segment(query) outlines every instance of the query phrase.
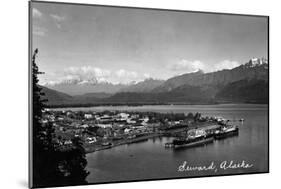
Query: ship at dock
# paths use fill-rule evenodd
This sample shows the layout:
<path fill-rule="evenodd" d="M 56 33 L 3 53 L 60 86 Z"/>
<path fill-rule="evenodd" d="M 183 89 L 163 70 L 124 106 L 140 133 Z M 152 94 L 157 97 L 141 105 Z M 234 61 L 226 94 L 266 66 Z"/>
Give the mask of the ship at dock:
<path fill-rule="evenodd" d="M 203 129 L 197 129 L 190 131 L 185 131 L 185 135 L 176 139 L 174 139 L 171 143 L 167 143 L 166 142 L 165 147 L 171 147 L 176 149 L 181 148 L 186 148 L 200 146 L 205 145 L 211 143 L 215 140 L 223 139 L 229 137 L 233 136 L 237 136 L 239 132 L 239 130 L 238 126 L 230 125 L 222 125 L 220 126 L 215 126 Z"/>
<path fill-rule="evenodd" d="M 215 131 L 214 137 L 216 138 L 214 139 L 222 139 L 233 136 L 237 136 L 239 134 L 239 130 L 238 126 L 225 126 L 223 127 L 219 130 Z"/>
<path fill-rule="evenodd" d="M 166 145 L 169 146 L 170 144 L 170 147 L 178 148 L 189 147 L 193 147 L 203 145 L 210 143 L 211 143 L 214 141 L 214 137 L 212 136 L 207 135 L 206 131 L 200 129 L 196 130 L 195 130 L 193 134 L 190 134 L 185 137 L 177 138 L 179 139 L 174 139 L 172 143 Z"/>

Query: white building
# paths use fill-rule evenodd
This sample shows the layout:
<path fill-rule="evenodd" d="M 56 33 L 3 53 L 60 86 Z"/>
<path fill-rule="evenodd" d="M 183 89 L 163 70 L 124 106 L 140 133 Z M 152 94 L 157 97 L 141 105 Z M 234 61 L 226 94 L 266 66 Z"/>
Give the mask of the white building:
<path fill-rule="evenodd" d="M 89 144 L 97 142 L 97 141 L 96 137 L 87 137 L 86 140 Z"/>
<path fill-rule="evenodd" d="M 127 119 L 127 123 L 133 124 L 137 122 L 135 120 Z"/>
<path fill-rule="evenodd" d="M 84 124 L 79 127 L 81 128 L 86 128 L 90 127 L 86 124 Z"/>
<path fill-rule="evenodd" d="M 86 119 L 90 119 L 94 117 L 93 116 L 92 114 L 84 114 L 84 118 Z"/>
<path fill-rule="evenodd" d="M 124 128 L 124 133 L 127 134 L 132 130 L 128 128 L 126 128 L 125 130 Z"/>
<path fill-rule="evenodd" d="M 127 119 L 129 116 L 129 114 L 125 113 L 120 113 L 117 115 L 123 119 Z"/>
<path fill-rule="evenodd" d="M 105 128 L 112 128 L 112 124 L 97 124 L 98 127 Z"/>

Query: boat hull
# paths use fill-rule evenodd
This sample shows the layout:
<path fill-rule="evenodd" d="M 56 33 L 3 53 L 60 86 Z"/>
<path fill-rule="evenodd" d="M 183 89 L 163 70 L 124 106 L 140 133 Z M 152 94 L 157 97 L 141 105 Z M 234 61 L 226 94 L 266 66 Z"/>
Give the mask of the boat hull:
<path fill-rule="evenodd" d="M 239 129 L 238 128 L 234 130 L 229 132 L 215 134 L 215 139 L 220 140 L 218 139 L 222 139 L 233 136 L 237 136 L 239 133 Z"/>
<path fill-rule="evenodd" d="M 212 143 L 214 140 L 214 138 L 212 137 L 204 139 L 194 142 L 192 142 L 184 144 L 179 144 L 181 145 L 174 144 L 174 146 L 172 146 L 176 149 L 181 148 L 187 148 L 199 146 L 204 145 L 210 143 Z"/>

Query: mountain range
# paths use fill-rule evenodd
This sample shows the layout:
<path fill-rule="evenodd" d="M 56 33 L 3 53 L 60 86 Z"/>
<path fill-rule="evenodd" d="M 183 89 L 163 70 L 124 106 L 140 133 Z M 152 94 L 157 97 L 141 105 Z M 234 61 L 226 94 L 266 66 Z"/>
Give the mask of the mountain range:
<path fill-rule="evenodd" d="M 54 85 L 48 85 L 42 86 L 48 100 L 48 104 L 60 106 L 69 105 L 81 105 L 112 104 L 183 104 L 226 103 L 237 102 L 248 103 L 268 103 L 268 63 L 266 59 L 251 59 L 250 61 L 232 69 L 227 69 L 214 72 L 206 73 L 200 70 L 196 72 L 176 76 L 166 80 L 147 79 L 141 82 L 124 85 L 120 84 L 115 85 L 110 83 L 83 84 L 73 83 Z M 85 94 L 80 94 L 82 90 Z"/>

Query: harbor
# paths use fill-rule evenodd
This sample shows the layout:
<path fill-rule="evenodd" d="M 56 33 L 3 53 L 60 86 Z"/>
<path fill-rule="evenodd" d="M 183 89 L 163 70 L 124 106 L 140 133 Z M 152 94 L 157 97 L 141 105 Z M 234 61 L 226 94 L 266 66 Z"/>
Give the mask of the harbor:
<path fill-rule="evenodd" d="M 72 139 L 77 137 L 81 139 L 86 153 L 90 153 L 108 149 L 123 145 L 131 145 L 129 144 L 144 142 L 150 139 L 165 137 L 170 137 L 174 139 L 173 143 L 164 144 L 163 147 L 176 148 L 193 147 L 213 142 L 213 140 L 217 140 L 229 137 L 233 135 L 237 135 L 239 130 L 237 124 L 244 124 L 244 118 L 227 119 L 222 117 L 214 116 L 202 116 L 200 112 L 192 113 L 166 113 L 146 112 L 110 111 L 91 111 L 51 110 L 45 109 L 43 123 L 47 124 L 51 121 L 55 127 L 56 135 L 56 141 L 59 149 L 67 150 L 72 148 Z"/>
<path fill-rule="evenodd" d="M 211 143 L 215 140 L 225 139 L 225 138 L 233 136 L 237 136 L 239 133 L 239 127 L 234 125 L 228 125 L 220 121 L 220 124 L 210 125 L 198 125 L 190 127 L 186 126 L 178 128 L 176 127 L 171 128 L 155 133 L 145 134 L 141 136 L 137 136 L 125 139 L 120 139 L 116 141 L 113 140 L 109 142 L 105 143 L 96 146 L 92 145 L 85 146 L 86 152 L 89 153 L 97 151 L 104 150 L 122 145 L 129 145 L 135 143 L 144 142 L 149 139 L 163 137 L 171 137 L 175 138 L 173 142 L 165 143 L 164 147 L 167 148 L 174 148 L 174 149 L 187 147 L 194 147 Z"/>
<path fill-rule="evenodd" d="M 174 129 L 171 127 L 165 135 L 153 137 L 141 142 L 125 144 L 87 154 L 88 163 L 87 168 L 91 173 L 86 179 L 90 182 L 103 182 L 109 179 L 117 181 L 127 179 L 146 179 L 150 178 L 159 179 L 166 177 L 176 178 L 184 176 L 190 177 L 214 174 L 227 174 L 250 173 L 260 171 L 266 171 L 268 168 L 266 161 L 267 155 L 267 148 L 263 147 L 267 145 L 267 106 L 261 105 L 230 104 L 228 105 L 173 105 L 173 113 L 183 113 L 187 115 L 190 111 L 194 114 L 201 112 L 203 117 L 220 117 L 229 120 L 229 125 L 234 125 L 239 127 L 238 135 L 233 135 L 218 139 L 214 139 L 213 142 L 202 145 L 197 145 L 192 147 L 168 148 L 164 147 L 166 143 L 171 143 L 181 135 L 185 136 L 186 127 Z M 178 166 L 185 161 L 192 165 L 204 165 L 213 162 L 218 165 L 222 160 L 239 162 L 244 160 L 254 165 L 254 166 L 248 169 L 237 169 L 219 170 L 215 173 L 210 171 L 198 172 L 177 172 Z M 130 112 L 147 112 L 151 110 L 162 113 L 171 113 L 171 106 L 145 106 L 143 107 L 131 107 Z M 219 125 L 217 123 L 206 121 L 194 124 L 190 124 L 188 129 L 215 128 Z M 123 107 L 93 107 L 91 108 L 83 108 L 78 110 L 97 111 L 102 111 L 106 108 L 112 111 L 123 111 Z M 239 121 L 242 117 L 244 121 Z"/>
<path fill-rule="evenodd" d="M 104 150 L 122 145 L 129 145 L 135 143 L 144 142 L 151 138 L 166 137 L 170 137 L 177 138 L 171 143 L 165 143 L 164 147 L 167 148 L 176 148 L 174 149 L 181 148 L 186 147 L 186 148 L 190 147 L 194 147 L 207 144 L 212 142 L 216 140 L 222 139 L 233 136 L 237 136 L 239 131 L 239 127 L 237 126 L 219 123 L 223 125 L 199 125 L 191 127 L 186 126 L 178 128 L 167 129 L 156 133 L 145 134 L 141 136 L 137 136 L 125 139 L 120 139 L 116 141 L 112 140 L 101 145 L 85 145 L 86 152 L 89 153 L 97 151 Z"/>

